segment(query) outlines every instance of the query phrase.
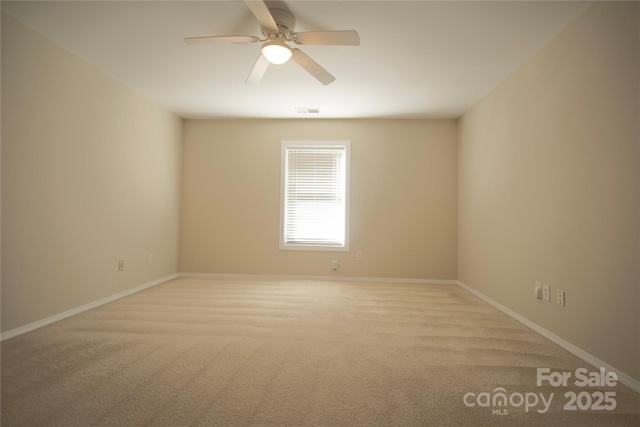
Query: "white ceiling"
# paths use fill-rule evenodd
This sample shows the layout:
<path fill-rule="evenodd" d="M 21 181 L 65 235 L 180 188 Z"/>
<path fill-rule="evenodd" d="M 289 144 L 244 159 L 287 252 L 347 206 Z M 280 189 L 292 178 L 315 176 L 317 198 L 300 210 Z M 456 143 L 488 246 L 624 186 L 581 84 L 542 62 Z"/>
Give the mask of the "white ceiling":
<path fill-rule="evenodd" d="M 357 29 L 362 46 L 298 46 L 335 76 L 335 82 L 325 87 L 293 62 L 269 68 L 260 85 L 252 86 L 243 83 L 260 53 L 260 43 L 184 45 L 183 37 L 218 35 L 261 35 L 257 21 L 243 2 L 237 1 L 88 1 L 2 2 L 2 10 L 168 109 L 185 118 L 282 118 L 311 116 L 295 113 L 298 107 L 320 108 L 320 113 L 312 117 L 338 118 L 456 118 L 476 103 L 593 2 L 575 1 L 285 1 L 297 20 L 296 31 Z"/>

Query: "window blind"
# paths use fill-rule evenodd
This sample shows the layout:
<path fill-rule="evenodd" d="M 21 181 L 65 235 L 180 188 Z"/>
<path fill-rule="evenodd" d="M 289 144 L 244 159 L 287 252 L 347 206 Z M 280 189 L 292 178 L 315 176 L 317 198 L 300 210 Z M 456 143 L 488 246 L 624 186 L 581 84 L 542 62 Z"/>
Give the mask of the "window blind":
<path fill-rule="evenodd" d="M 339 247 L 345 246 L 346 198 L 346 145 L 295 145 L 284 146 L 285 154 L 283 224 L 284 241 L 285 245 L 334 246 Z"/>

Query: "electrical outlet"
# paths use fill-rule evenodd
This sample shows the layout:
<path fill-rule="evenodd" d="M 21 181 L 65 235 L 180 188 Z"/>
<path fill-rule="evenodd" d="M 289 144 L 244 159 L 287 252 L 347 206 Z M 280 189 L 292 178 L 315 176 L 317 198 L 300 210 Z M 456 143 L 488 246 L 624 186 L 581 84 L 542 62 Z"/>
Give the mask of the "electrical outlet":
<path fill-rule="evenodd" d="M 542 297 L 542 286 L 541 282 L 535 282 L 534 287 L 534 294 L 536 297 L 536 299 L 541 299 Z"/>
<path fill-rule="evenodd" d="M 550 302 L 550 290 L 549 285 L 545 284 L 543 284 L 543 299 L 548 302 Z"/>
<path fill-rule="evenodd" d="M 356 252 L 356 260 L 358 261 L 362 261 L 362 252 Z"/>
<path fill-rule="evenodd" d="M 334 270 L 338 270 L 339 266 L 339 261 L 335 260 L 333 260 L 332 263 L 332 269 Z"/>
<path fill-rule="evenodd" d="M 119 271 L 123 271 L 125 269 L 125 265 L 124 260 L 119 260 L 118 263 L 118 269 Z"/>
<path fill-rule="evenodd" d="M 565 291 L 561 290 L 557 290 L 557 303 L 560 305 L 564 307 L 565 305 Z"/>
<path fill-rule="evenodd" d="M 148 264 L 153 264 L 154 260 L 154 258 L 153 254 L 149 254 L 148 257 Z"/>

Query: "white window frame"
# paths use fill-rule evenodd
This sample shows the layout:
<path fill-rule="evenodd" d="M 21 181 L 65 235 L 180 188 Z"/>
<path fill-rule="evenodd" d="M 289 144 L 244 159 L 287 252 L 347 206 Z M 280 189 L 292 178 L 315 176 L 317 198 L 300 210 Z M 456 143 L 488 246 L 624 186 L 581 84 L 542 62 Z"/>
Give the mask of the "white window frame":
<path fill-rule="evenodd" d="M 287 141 L 283 140 L 281 143 L 281 168 L 280 215 L 279 248 L 282 250 L 325 251 L 349 251 L 350 219 L 350 141 Z M 285 211 L 287 183 L 287 149 L 295 147 L 315 147 L 330 148 L 333 147 L 339 147 L 345 151 L 345 210 L 344 214 L 345 228 L 344 245 L 308 244 L 289 243 L 285 242 Z"/>

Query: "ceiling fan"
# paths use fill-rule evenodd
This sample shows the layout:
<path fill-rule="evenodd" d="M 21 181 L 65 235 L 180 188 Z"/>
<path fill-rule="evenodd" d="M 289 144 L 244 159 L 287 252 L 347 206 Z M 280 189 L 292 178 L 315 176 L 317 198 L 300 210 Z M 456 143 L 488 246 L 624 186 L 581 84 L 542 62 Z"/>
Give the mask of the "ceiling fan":
<path fill-rule="evenodd" d="M 254 36 L 238 35 L 198 37 L 190 37 L 183 40 L 188 44 L 213 43 L 225 42 L 230 43 L 262 43 L 261 54 L 250 73 L 246 81 L 247 84 L 256 84 L 260 82 L 270 64 L 282 64 L 291 59 L 303 68 L 324 85 L 328 85 L 334 81 L 335 77 L 298 48 L 291 48 L 286 44 L 292 42 L 299 45 L 331 45 L 358 46 L 360 42 L 359 35 L 355 30 L 294 32 L 295 18 L 282 2 L 268 2 L 275 5 L 270 7 L 262 0 L 245 0 L 246 4 L 258 21 L 261 27 L 261 32 L 264 38 Z"/>

